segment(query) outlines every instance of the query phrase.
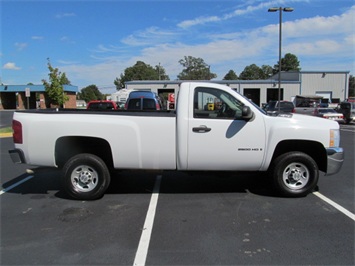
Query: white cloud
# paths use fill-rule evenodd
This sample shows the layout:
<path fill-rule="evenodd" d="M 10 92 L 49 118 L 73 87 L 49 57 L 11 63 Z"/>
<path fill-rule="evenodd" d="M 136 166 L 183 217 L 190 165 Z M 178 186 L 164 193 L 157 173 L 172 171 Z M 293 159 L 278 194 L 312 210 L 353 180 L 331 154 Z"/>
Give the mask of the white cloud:
<path fill-rule="evenodd" d="M 263 2 L 257 1 L 248 1 L 243 6 L 236 9 L 232 12 L 223 14 L 219 16 L 201 16 L 197 18 L 189 20 L 185 20 L 177 24 L 177 26 L 181 28 L 186 29 L 193 26 L 202 25 L 207 23 L 223 21 L 231 19 L 239 16 L 244 15 L 255 12 L 256 11 L 269 8 L 273 6 L 279 6 L 280 4 L 284 4 L 285 0 L 276 0 L 272 1 Z M 292 1 L 288 1 L 288 3 L 297 2 L 304 2 L 308 0 L 290 0 Z M 257 2 L 257 5 L 253 5 Z"/>
<path fill-rule="evenodd" d="M 69 80 L 75 85 L 79 86 L 79 90 L 80 89 L 89 85 L 94 84 L 99 86 L 105 84 L 113 84 L 114 79 L 120 75 L 129 65 L 125 62 L 115 61 L 114 60 L 105 62 L 91 65 L 75 64 L 69 65 L 59 66 L 59 69 L 63 72 L 65 72 Z"/>
<path fill-rule="evenodd" d="M 313 42 L 300 42 L 288 45 L 283 49 L 287 51 L 292 51 L 293 54 L 300 55 L 316 56 L 317 55 L 327 55 L 334 54 L 338 51 L 339 51 L 343 48 L 342 44 L 334 40 L 324 39 L 325 40 L 321 40 Z"/>
<path fill-rule="evenodd" d="M 354 6 L 346 12 L 339 16 L 329 16 L 331 17 L 318 16 L 311 18 L 300 19 L 293 22 L 287 22 L 283 24 L 283 32 L 285 36 L 296 37 L 316 36 L 325 35 L 329 36 L 342 34 L 352 32 L 354 31 L 355 6 Z M 278 30 L 278 25 L 274 25 L 268 29 L 274 31 Z"/>
<path fill-rule="evenodd" d="M 42 36 L 32 36 L 31 39 L 34 40 L 41 40 L 45 38 Z"/>
<path fill-rule="evenodd" d="M 108 45 L 100 44 L 90 58 L 98 59 L 99 63 L 88 65 L 71 64 L 60 67 L 75 85 L 84 86 L 92 84 L 113 84 L 114 79 L 139 60 L 154 66 L 161 63 L 172 80 L 182 71 L 182 66 L 177 62 L 182 58 L 189 55 L 203 58 L 207 65 L 211 65 L 211 71 L 218 74 L 217 79 L 221 79 L 231 69 L 235 70 L 238 75 L 246 66 L 254 63 L 260 66 L 264 64 L 273 66 L 278 61 L 278 23 L 246 31 L 230 32 L 223 34 L 212 34 L 208 36 L 198 36 L 200 43 L 194 44 L 188 42 L 188 34 L 181 35 L 181 29 L 176 29 L 176 35 L 174 31 L 151 27 L 135 33 L 121 40 L 124 45 Z M 338 16 L 308 18 L 285 22 L 283 26 L 283 53 L 293 53 L 300 59 L 302 69 L 315 70 L 325 69 L 347 70 L 354 71 L 353 57 L 355 38 L 353 27 L 353 17 L 355 17 L 355 6 Z M 194 20 L 199 23 L 211 21 L 217 18 L 209 17 Z M 132 46 L 142 46 L 141 50 L 135 50 L 134 55 L 130 54 Z M 251 13 L 252 8 L 240 9 Z M 273 4 L 277 6 L 278 1 L 268 2 Z M 105 57 L 98 57 L 98 55 L 110 55 Z M 315 56 L 320 59 L 314 60 Z"/>
<path fill-rule="evenodd" d="M 71 37 L 66 36 L 62 36 L 60 39 L 60 41 L 66 43 L 70 44 L 74 44 L 77 43 L 70 38 Z"/>
<path fill-rule="evenodd" d="M 20 70 L 21 68 L 16 66 L 16 64 L 12 62 L 7 62 L 9 63 L 4 64 L 3 69 L 12 70 Z"/>
<path fill-rule="evenodd" d="M 18 51 L 21 51 L 27 47 L 29 45 L 26 43 L 20 43 L 16 42 L 15 44 L 15 48 L 16 47 Z"/>
<path fill-rule="evenodd" d="M 54 16 L 59 19 L 67 17 L 73 17 L 77 15 L 74 13 L 59 13 L 56 15 Z"/>
<path fill-rule="evenodd" d="M 222 18 L 215 16 L 211 16 L 207 17 L 200 17 L 190 20 L 186 20 L 179 23 L 178 24 L 177 26 L 185 29 L 193 26 L 205 24 L 211 22 L 217 22 L 221 20 L 222 20 Z"/>
<path fill-rule="evenodd" d="M 176 31 L 163 30 L 157 27 L 150 27 L 146 29 L 145 30 L 136 32 L 133 34 L 121 40 L 121 42 L 127 45 L 132 46 L 144 46 L 156 44 L 160 43 L 171 42 L 172 40 L 176 40 L 179 35 L 180 34 Z"/>

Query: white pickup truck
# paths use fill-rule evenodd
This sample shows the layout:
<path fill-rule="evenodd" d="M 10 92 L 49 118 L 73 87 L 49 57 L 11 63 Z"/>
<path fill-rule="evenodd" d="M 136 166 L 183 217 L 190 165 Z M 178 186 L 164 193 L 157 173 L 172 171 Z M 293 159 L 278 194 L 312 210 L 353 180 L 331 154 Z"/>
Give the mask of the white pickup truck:
<path fill-rule="evenodd" d="M 18 111 L 13 114 L 13 134 L 15 149 L 9 151 L 14 162 L 63 168 L 62 180 L 66 191 L 73 198 L 85 200 L 97 199 L 103 196 L 110 183 L 110 169 L 154 169 L 192 171 L 198 170 L 211 171 L 264 171 L 273 181 L 276 187 L 283 196 L 295 197 L 307 195 L 316 187 L 321 170 L 328 175 L 338 173 L 343 162 L 343 149 L 339 147 L 340 135 L 338 123 L 319 118 L 294 114 L 285 114 L 275 117 L 269 116 L 247 99 L 227 86 L 211 83 L 187 82 L 181 83 L 177 99 L 177 111 L 127 111 L 121 110 L 99 111 L 57 109 Z"/>

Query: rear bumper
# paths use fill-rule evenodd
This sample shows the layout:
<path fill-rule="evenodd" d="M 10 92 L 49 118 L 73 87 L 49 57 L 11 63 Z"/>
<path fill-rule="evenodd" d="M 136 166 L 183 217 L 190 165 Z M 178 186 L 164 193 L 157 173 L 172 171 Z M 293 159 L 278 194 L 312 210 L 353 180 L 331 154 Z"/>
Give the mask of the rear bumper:
<path fill-rule="evenodd" d="M 9 153 L 11 158 L 14 163 L 19 164 L 25 164 L 26 162 L 24 158 L 25 158 L 23 154 L 22 150 L 18 149 L 13 149 L 15 150 L 9 150 Z"/>
<path fill-rule="evenodd" d="M 330 175 L 338 173 L 340 170 L 344 160 L 344 155 L 343 148 L 337 147 L 339 148 L 327 148 L 327 170 L 326 175 Z"/>

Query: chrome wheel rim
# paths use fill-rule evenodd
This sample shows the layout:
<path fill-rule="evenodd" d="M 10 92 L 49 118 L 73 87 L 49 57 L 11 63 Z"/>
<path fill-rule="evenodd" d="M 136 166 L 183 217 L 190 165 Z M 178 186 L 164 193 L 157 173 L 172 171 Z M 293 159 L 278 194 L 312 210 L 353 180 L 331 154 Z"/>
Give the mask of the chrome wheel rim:
<path fill-rule="evenodd" d="M 83 192 L 87 192 L 91 191 L 98 185 L 98 181 L 99 179 L 98 174 L 95 170 L 95 169 L 87 165 L 81 165 L 76 167 L 73 171 L 71 175 L 71 181 L 74 187 L 79 191 Z"/>
<path fill-rule="evenodd" d="M 308 169 L 304 164 L 300 163 L 292 163 L 287 166 L 283 172 L 283 176 L 282 176 L 285 186 L 291 189 L 295 190 L 304 188 L 307 184 L 310 178 L 310 174 Z"/>

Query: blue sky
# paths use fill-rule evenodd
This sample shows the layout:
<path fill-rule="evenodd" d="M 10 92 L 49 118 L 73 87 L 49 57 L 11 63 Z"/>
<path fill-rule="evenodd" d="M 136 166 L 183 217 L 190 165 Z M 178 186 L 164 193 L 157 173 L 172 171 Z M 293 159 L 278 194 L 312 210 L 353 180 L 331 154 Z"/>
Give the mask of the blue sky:
<path fill-rule="evenodd" d="M 53 1 L 15 0 L 0 0 L 1 16 L 1 45 L 0 50 L 1 70 L 0 74 L 2 83 L 20 85 L 29 83 L 42 84 L 41 79 L 48 79 L 47 57 L 53 66 L 65 73 L 72 84 L 81 88 L 93 84 L 97 85 L 103 93 L 110 93 L 114 88 L 113 81 L 128 67 L 132 66 L 139 60 L 154 66 L 160 63 L 173 81 L 182 70 L 182 66 L 177 62 L 185 56 L 201 57 L 208 64 L 220 81 L 231 68 L 239 75 L 245 67 L 251 64 L 273 66 L 278 60 L 279 13 L 267 13 L 269 7 L 293 7 L 294 11 L 290 13 L 283 12 L 282 54 L 291 53 L 298 57 L 302 70 L 349 71 L 354 76 L 355 70 L 355 4 L 354 0 L 272 0 L 268 1 L 254 0 L 197 0 L 193 1 L 181 0 L 143 0 L 102 0 L 98 1 L 72 0 Z"/>

